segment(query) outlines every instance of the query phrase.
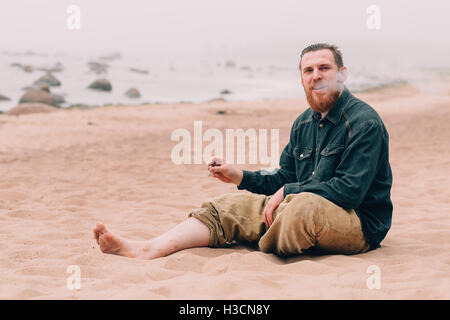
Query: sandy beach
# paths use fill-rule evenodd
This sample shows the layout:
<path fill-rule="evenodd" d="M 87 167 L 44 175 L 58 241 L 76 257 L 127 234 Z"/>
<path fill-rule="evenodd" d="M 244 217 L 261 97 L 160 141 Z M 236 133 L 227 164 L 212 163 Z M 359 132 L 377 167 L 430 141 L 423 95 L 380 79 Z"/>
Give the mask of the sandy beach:
<path fill-rule="evenodd" d="M 242 245 L 224 249 L 194 248 L 151 261 L 138 260 L 101 253 L 91 231 L 97 221 L 102 221 L 111 230 L 122 236 L 138 240 L 155 237 L 184 220 L 191 209 L 199 207 L 204 200 L 227 192 L 246 192 L 208 177 L 206 165 L 175 165 L 171 160 L 171 150 L 177 143 L 170 140 L 174 129 L 184 128 L 192 132 L 194 121 L 201 119 L 204 129 L 215 128 L 225 132 L 225 128 L 279 128 L 280 152 L 288 141 L 290 127 L 297 116 L 308 107 L 305 99 L 270 100 L 254 102 L 213 102 L 198 104 L 164 104 L 102 107 L 85 110 L 76 109 L 21 115 L 0 114 L 0 299 L 450 299 L 450 82 L 447 78 L 426 89 L 407 86 L 380 90 L 355 95 L 371 105 L 381 116 L 390 134 L 390 158 L 394 181 L 392 192 L 394 208 L 392 227 L 379 249 L 360 255 L 301 256 L 284 259 Z M 68 267 L 76 265 L 81 272 L 81 289 L 70 290 L 67 285 Z M 380 287 L 370 289 L 367 283 L 375 267 L 379 272 Z M 238 165 L 241 169 L 258 170 L 262 165 Z"/>

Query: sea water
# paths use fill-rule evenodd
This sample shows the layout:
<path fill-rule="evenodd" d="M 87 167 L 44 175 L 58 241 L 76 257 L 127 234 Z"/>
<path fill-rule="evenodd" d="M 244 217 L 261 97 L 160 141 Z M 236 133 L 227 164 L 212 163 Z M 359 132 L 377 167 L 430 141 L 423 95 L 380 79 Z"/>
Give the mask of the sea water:
<path fill-rule="evenodd" d="M 28 87 L 35 81 L 46 74 L 45 70 L 59 64 L 62 70 L 52 73 L 62 84 L 57 87 L 50 87 L 51 93 L 63 96 L 66 102 L 59 104 L 64 108 L 73 105 L 102 106 L 111 104 L 134 105 L 152 103 L 203 102 L 219 98 L 229 101 L 240 101 L 305 97 L 301 84 L 297 61 L 263 61 L 243 60 L 238 57 L 231 59 L 204 56 L 200 57 L 193 56 L 181 57 L 154 56 L 143 54 L 126 54 L 116 53 L 108 55 L 97 55 L 78 53 L 61 53 L 11 52 L 5 51 L 0 54 L 0 94 L 7 96 L 12 100 L 0 101 L 0 111 L 6 111 L 17 105 Z M 375 88 L 410 82 L 416 82 L 423 78 L 416 69 L 387 63 L 375 65 L 349 65 L 349 74 L 346 84 L 352 92 L 369 90 Z M 88 89 L 89 85 L 95 80 L 103 77 L 112 83 L 112 91 L 106 92 Z M 105 73 L 98 73 L 90 69 L 89 62 L 95 62 L 108 65 Z M 130 98 L 124 94 L 129 88 L 137 88 L 141 94 L 140 98 Z M 34 71 L 26 72 L 13 64 L 29 65 Z"/>

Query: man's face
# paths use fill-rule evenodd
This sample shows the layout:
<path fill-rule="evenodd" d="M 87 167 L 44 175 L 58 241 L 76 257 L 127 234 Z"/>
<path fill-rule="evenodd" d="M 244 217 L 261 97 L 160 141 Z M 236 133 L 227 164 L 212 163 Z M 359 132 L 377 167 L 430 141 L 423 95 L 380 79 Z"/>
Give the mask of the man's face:
<path fill-rule="evenodd" d="M 346 67 L 338 68 L 332 52 L 328 48 L 315 51 L 306 53 L 302 58 L 300 67 L 301 75 L 301 81 L 305 91 L 308 103 L 313 110 L 317 112 L 324 113 L 328 112 L 334 105 L 343 89 L 343 82 L 345 78 Z"/>

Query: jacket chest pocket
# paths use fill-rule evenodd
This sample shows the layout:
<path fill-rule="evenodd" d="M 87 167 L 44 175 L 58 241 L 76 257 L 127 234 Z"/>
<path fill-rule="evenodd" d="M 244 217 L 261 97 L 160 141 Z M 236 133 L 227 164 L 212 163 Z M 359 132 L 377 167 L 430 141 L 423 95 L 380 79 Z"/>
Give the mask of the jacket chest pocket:
<path fill-rule="evenodd" d="M 321 152 L 320 155 L 321 156 L 316 170 L 317 174 L 317 178 L 321 181 L 326 181 L 330 179 L 335 176 L 335 171 L 340 161 L 342 152 L 343 152 L 345 147 L 342 145 L 332 145 L 334 144 L 326 146 Z"/>
<path fill-rule="evenodd" d="M 293 154 L 295 158 L 296 172 L 297 178 L 299 182 L 303 181 L 307 179 L 308 179 L 311 174 L 313 165 L 312 162 L 312 154 L 313 150 L 312 148 L 304 147 L 295 147 L 293 151 Z"/>

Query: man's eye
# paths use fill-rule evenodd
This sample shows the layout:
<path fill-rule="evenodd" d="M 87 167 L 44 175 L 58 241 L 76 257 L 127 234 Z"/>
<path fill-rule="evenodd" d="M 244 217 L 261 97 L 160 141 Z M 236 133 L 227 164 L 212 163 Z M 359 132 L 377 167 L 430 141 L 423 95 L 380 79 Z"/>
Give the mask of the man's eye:
<path fill-rule="evenodd" d="M 330 68 L 328 66 L 325 66 L 321 67 L 321 70 L 327 70 Z"/>

